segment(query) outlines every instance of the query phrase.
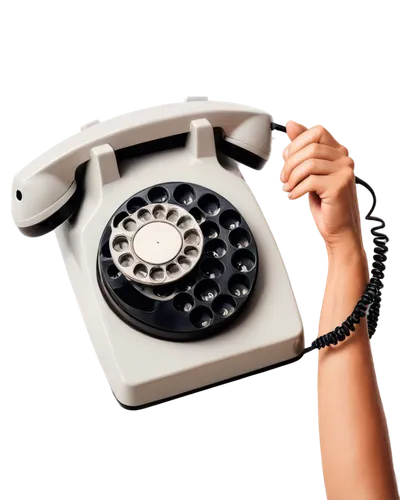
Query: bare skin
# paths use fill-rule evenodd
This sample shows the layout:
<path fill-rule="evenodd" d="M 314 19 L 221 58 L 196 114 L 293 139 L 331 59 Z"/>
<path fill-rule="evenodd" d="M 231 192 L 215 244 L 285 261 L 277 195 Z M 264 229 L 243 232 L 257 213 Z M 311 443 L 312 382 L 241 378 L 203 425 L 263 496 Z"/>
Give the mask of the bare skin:
<path fill-rule="evenodd" d="M 393 466 L 387 426 L 375 374 L 365 318 L 348 339 L 336 346 L 321 349 L 319 353 L 318 386 L 319 424 L 322 461 L 326 492 L 328 500 L 394 500 L 399 498 Z M 326 245 L 329 263 L 327 280 L 319 327 L 319 335 L 323 335 L 342 323 L 349 315 L 362 294 L 368 281 L 368 267 L 362 240 L 354 174 L 354 162 L 348 155 L 348 150 L 334 139 L 321 125 L 309 129 L 290 120 L 287 124 L 287 132 L 291 142 L 282 155 L 285 161 L 281 176 L 284 191 L 288 193 L 289 199 L 294 200 L 308 194 L 313 217 Z"/>

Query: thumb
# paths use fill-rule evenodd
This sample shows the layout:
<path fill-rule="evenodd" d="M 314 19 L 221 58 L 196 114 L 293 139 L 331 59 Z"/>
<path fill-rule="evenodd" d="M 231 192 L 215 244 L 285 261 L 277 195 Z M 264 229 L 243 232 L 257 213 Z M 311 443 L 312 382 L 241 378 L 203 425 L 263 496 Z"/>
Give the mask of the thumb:
<path fill-rule="evenodd" d="M 306 131 L 307 129 L 306 127 L 293 121 L 288 121 L 286 125 L 287 134 L 291 141 L 292 141 L 297 138 L 300 134 Z"/>

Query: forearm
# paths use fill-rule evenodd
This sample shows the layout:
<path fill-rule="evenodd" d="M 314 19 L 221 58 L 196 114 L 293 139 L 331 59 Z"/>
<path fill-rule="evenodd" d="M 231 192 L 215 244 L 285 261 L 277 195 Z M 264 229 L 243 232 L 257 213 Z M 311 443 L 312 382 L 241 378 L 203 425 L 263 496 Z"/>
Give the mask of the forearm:
<path fill-rule="evenodd" d="M 320 441 L 325 482 L 328 499 L 398 499 L 393 471 L 387 427 L 376 381 L 365 319 L 363 319 L 349 339 L 334 347 L 320 350 L 318 384 Z M 320 335 L 329 332 L 344 321 L 350 314 L 363 292 L 368 281 L 368 269 L 364 251 L 359 242 L 348 241 L 342 248 L 328 251 L 329 257 L 329 267 L 327 281 L 320 322 Z"/>

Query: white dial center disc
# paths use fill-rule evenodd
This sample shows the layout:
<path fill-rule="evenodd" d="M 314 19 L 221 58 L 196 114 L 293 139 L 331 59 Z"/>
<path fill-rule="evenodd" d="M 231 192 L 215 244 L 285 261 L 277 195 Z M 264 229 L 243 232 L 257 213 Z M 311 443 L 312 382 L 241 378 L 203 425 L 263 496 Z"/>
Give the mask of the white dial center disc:
<path fill-rule="evenodd" d="M 180 233 L 176 227 L 166 222 L 152 222 L 139 229 L 133 240 L 133 247 L 134 251 L 139 258 L 144 261 L 153 264 L 164 264 L 174 259 L 180 251 L 182 246 L 182 238 Z"/>

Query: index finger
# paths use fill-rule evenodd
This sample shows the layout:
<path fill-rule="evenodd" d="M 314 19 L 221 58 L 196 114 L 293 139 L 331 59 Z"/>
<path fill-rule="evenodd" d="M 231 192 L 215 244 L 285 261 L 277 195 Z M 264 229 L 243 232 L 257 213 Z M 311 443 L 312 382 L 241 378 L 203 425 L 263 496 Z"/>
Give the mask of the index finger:
<path fill-rule="evenodd" d="M 290 156 L 299 151 L 308 145 L 314 143 L 318 143 L 337 148 L 341 146 L 325 128 L 320 125 L 318 125 L 309 129 L 302 133 L 291 142 L 284 151 L 283 156 L 285 160 Z"/>

